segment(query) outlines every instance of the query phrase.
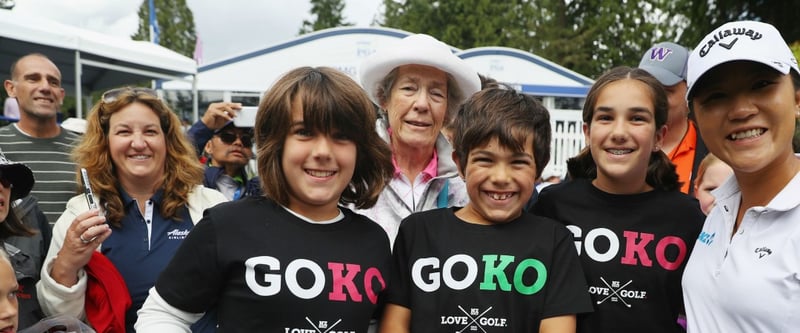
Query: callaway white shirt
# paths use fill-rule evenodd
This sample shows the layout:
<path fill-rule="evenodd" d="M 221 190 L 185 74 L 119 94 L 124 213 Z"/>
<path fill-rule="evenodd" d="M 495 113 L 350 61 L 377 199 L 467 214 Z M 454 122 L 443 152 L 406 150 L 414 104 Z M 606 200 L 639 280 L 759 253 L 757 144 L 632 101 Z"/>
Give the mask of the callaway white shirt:
<path fill-rule="evenodd" d="M 683 288 L 689 333 L 710 332 L 798 332 L 800 328 L 800 172 L 787 185 L 767 206 L 748 208 L 737 232 L 731 235 L 741 198 L 741 194 L 736 178 L 732 177 L 712 193 L 716 199 L 716 205 L 708 217 L 692 252 L 683 276 Z"/>

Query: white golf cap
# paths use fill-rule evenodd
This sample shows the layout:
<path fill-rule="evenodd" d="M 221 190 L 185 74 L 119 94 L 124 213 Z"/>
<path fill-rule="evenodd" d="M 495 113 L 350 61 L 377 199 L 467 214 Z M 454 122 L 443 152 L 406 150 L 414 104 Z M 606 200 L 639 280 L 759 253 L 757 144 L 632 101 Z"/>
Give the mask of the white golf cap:
<path fill-rule="evenodd" d="M 770 24 L 753 21 L 737 21 L 724 24 L 705 36 L 691 54 L 688 61 L 687 88 L 687 99 L 691 103 L 691 99 L 695 85 L 702 76 L 715 67 L 724 63 L 740 60 L 758 62 L 773 68 L 781 73 L 786 74 L 792 69 L 800 74 L 795 57 L 778 30 Z"/>

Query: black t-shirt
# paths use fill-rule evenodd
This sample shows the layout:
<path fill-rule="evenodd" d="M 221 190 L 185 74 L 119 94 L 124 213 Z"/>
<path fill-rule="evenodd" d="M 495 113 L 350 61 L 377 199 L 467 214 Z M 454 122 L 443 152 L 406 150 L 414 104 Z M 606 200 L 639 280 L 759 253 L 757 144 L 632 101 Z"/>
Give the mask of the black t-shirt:
<path fill-rule="evenodd" d="M 187 237 L 169 265 L 159 278 L 155 286 L 160 295 L 171 305 L 187 312 L 200 313 L 216 306 L 219 327 L 217 332 L 296 332 L 333 331 L 366 332 L 370 320 L 378 308 L 380 294 L 385 289 L 391 257 L 388 238 L 379 225 L 343 207 L 344 219 L 331 224 L 317 224 L 304 221 L 272 201 L 262 198 L 246 198 L 241 200 L 221 204 L 206 211 L 204 217 Z"/>
<path fill-rule="evenodd" d="M 584 277 L 572 243 L 572 236 L 563 226 L 552 220 L 527 214 L 507 223 L 494 225 L 478 225 L 465 222 L 456 217 L 452 207 L 412 214 L 401 223 L 394 249 L 394 265 L 387 301 L 411 309 L 411 332 L 456 332 L 460 331 L 503 332 L 537 332 L 542 319 L 561 315 L 578 313 L 591 310 Z"/>
<path fill-rule="evenodd" d="M 547 187 L 540 194 L 532 213 L 550 217 L 563 223 L 572 231 L 593 300 L 595 312 L 578 316 L 578 332 L 683 332 L 677 322 L 678 315 L 683 312 L 681 285 L 681 276 L 688 258 L 705 218 L 696 199 L 677 191 L 669 192 L 658 190 L 628 195 L 615 195 L 601 191 L 584 178 Z"/>

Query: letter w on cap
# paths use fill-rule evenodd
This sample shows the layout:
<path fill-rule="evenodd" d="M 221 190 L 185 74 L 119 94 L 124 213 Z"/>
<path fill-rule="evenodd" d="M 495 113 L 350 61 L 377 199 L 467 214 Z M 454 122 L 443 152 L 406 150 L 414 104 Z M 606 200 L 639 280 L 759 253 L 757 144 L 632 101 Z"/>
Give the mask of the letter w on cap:
<path fill-rule="evenodd" d="M 653 60 L 657 61 L 661 61 L 665 60 L 668 55 L 672 53 L 672 50 L 670 49 L 665 48 L 661 47 L 656 47 L 658 48 L 653 48 L 650 53 L 650 59 Z"/>

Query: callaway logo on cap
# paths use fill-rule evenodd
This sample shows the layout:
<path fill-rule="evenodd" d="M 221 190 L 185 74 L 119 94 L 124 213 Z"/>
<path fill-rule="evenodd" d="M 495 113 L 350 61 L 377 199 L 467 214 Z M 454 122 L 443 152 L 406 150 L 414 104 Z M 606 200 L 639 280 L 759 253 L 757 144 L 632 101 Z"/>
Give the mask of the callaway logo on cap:
<path fill-rule="evenodd" d="M 726 23 L 705 36 L 691 54 L 688 63 L 687 85 L 688 83 L 687 100 L 693 96 L 692 91 L 696 82 L 706 73 L 718 65 L 732 61 L 741 60 L 757 62 L 769 66 L 783 74 L 787 74 L 792 69 L 800 73 L 795 57 L 779 32 L 774 26 L 766 23 L 751 21 L 738 21 Z"/>

